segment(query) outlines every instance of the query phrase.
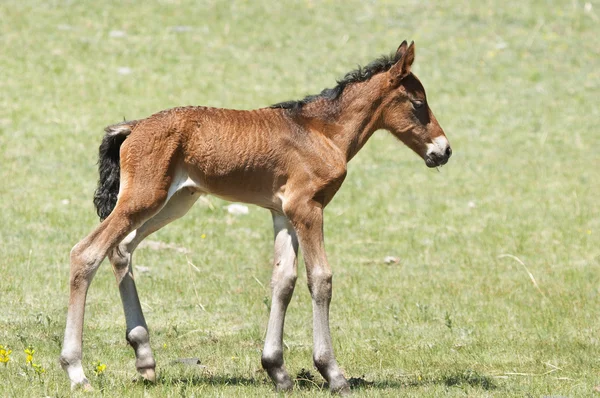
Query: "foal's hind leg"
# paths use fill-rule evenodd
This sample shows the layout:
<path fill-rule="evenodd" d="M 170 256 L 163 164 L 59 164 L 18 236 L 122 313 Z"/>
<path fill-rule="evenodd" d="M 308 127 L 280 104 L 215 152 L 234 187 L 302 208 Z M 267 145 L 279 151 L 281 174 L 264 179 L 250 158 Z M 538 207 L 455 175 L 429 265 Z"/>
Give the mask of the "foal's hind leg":
<path fill-rule="evenodd" d="M 76 245 L 71 252 L 70 289 L 70 293 L 66 326 L 64 340 L 60 358 L 61 365 L 68 374 L 72 388 L 81 385 L 87 388 L 89 384 L 82 367 L 82 335 L 86 297 L 89 286 L 97 269 L 109 251 L 142 222 L 153 215 L 162 205 L 166 197 L 157 192 L 157 194 L 140 199 L 134 208 L 128 206 L 127 202 L 119 202 L 111 214 L 90 234 Z"/>
<path fill-rule="evenodd" d="M 114 249 L 109 254 L 109 259 L 112 265 L 118 284 L 126 320 L 126 338 L 135 351 L 136 359 L 136 367 L 139 373 L 146 379 L 150 381 L 155 381 L 155 362 L 149 342 L 149 334 L 138 296 L 133 275 L 132 260 L 133 252 L 142 240 L 154 232 L 171 222 L 185 215 L 201 194 L 192 192 L 184 188 L 173 195 L 160 212 L 146 222 L 139 228 L 130 234 Z"/>
<path fill-rule="evenodd" d="M 297 263 L 298 243 L 294 229 L 285 216 L 273 213 L 273 221 L 275 236 L 272 284 L 272 299 L 270 315 L 262 358 L 262 365 L 276 385 L 278 390 L 289 390 L 293 388 L 293 383 L 283 364 L 283 333 L 285 313 L 293 293 L 297 276 Z"/>

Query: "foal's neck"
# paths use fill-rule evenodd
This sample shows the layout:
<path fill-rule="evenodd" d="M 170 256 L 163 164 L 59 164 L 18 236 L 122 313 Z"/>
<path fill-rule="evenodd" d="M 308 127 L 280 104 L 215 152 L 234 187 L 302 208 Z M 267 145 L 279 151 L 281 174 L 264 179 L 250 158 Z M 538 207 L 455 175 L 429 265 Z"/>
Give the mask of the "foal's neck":
<path fill-rule="evenodd" d="M 308 104 L 303 111 L 303 116 L 308 119 L 310 125 L 330 138 L 341 151 L 346 154 L 347 161 L 351 160 L 376 130 L 380 128 L 380 112 L 382 83 L 385 78 L 384 74 L 373 76 L 369 81 L 353 83 L 346 87 L 339 98 L 333 100 L 327 99 L 321 99 Z"/>

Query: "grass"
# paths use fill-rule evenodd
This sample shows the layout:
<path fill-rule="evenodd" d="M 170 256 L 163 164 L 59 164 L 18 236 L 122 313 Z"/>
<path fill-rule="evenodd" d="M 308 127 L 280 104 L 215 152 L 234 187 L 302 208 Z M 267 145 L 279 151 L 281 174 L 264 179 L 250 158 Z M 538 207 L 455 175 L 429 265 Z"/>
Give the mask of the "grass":
<path fill-rule="evenodd" d="M 598 48 L 600 4 L 592 1 L 418 2 L 239 1 L 84 2 L 24 0 L 0 2 L 0 226 L 0 344 L 12 348 L 11 361 L 0 365 L 0 396 L 69 396 L 69 382 L 57 362 L 66 315 L 69 249 L 97 223 L 91 199 L 97 178 L 96 155 L 103 127 L 125 118 L 139 118 L 172 106 L 192 104 L 248 109 L 319 92 L 350 70 L 392 50 L 405 38 L 417 42 L 416 72 L 427 89 L 430 103 L 454 148 L 453 160 L 439 172 L 427 169 L 420 160 L 385 132 L 377 133 L 352 163 L 344 186 L 326 211 L 326 243 L 334 275 L 332 330 L 337 357 L 358 396 L 460 396 L 487 397 L 592 396 L 599 383 L 600 176 L 599 133 L 600 52 Z M 253 207 L 245 216 L 229 216 L 222 201 L 210 198 L 197 204 L 187 216 L 149 238 L 172 248 L 137 250 L 134 263 L 151 271 L 137 274 L 138 287 L 151 334 L 160 376 L 156 386 L 136 381 L 133 353 L 124 340 L 124 317 L 109 264 L 102 265 L 89 292 L 84 337 L 84 367 L 96 390 L 87 396 L 265 396 L 274 391 L 259 361 L 267 319 L 272 233 L 268 211 Z M 294 396 L 328 396 L 311 362 L 310 299 L 302 271 L 286 322 L 286 365 L 299 378 Z M 27 345 L 35 347 L 34 362 L 46 370 L 39 375 L 25 365 Z M 199 357 L 202 366 L 186 366 L 175 361 L 187 357 Z M 103 374 L 94 375 L 97 360 L 107 366 Z M 384 264 L 384 257 L 399 256 L 398 264 Z"/>

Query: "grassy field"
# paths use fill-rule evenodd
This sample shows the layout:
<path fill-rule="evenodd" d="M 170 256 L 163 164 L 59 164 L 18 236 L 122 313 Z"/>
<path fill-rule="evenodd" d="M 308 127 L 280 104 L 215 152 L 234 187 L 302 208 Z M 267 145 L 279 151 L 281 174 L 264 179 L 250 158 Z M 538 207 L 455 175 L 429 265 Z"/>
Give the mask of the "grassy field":
<path fill-rule="evenodd" d="M 97 181 L 96 158 L 103 127 L 126 118 L 142 118 L 162 109 L 185 104 L 250 109 L 319 92 L 349 71 L 395 49 L 403 39 L 414 40 L 418 49 L 414 70 L 427 88 L 429 101 L 455 151 L 450 163 L 437 173 L 385 132 L 378 132 L 350 165 L 346 182 L 326 212 L 326 242 L 335 280 L 331 317 L 335 353 L 357 396 L 480 397 L 600 396 L 595 387 L 600 384 L 600 170 L 600 45 L 600 4 L 596 1 L 383 1 L 102 1 L 0 1 L 0 344 L 12 350 L 10 362 L 0 365 L 0 397 L 69 396 L 69 382 L 58 363 L 68 296 L 69 249 L 98 223 L 91 200 Z M 248 215 L 231 216 L 220 199 L 206 198 L 185 217 L 149 238 L 153 243 L 137 251 L 133 262 L 149 271 L 137 274 L 138 287 L 158 364 L 159 380 L 155 386 L 137 381 L 133 353 L 124 340 L 125 326 L 117 287 L 108 262 L 101 267 L 89 292 L 84 337 L 84 368 L 96 390 L 84 396 L 266 396 L 275 391 L 259 363 L 268 314 L 272 233 L 269 212 L 252 206 Z M 291 374 L 299 376 L 294 396 L 328 396 L 312 364 L 311 306 L 303 266 L 286 321 L 286 365 Z M 40 374 L 27 364 L 24 349 L 31 345 Z M 199 357 L 202 366 L 181 365 L 177 358 Z M 107 366 L 102 375 L 93 373 L 97 361 Z M 399 257 L 399 263 L 385 264 L 385 256 Z"/>

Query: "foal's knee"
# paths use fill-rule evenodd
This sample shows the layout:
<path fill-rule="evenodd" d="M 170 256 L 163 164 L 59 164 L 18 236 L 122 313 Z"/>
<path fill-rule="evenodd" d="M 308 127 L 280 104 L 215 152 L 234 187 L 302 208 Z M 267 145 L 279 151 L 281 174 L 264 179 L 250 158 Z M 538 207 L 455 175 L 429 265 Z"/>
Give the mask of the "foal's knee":
<path fill-rule="evenodd" d="M 319 302 L 324 301 L 328 302 L 331 300 L 332 290 L 332 274 L 330 270 L 322 269 L 313 269 L 310 273 L 308 277 L 308 286 L 312 296 L 313 300 Z"/>
<path fill-rule="evenodd" d="M 293 294 L 297 278 L 296 272 L 290 272 L 290 273 L 279 275 L 278 280 L 272 285 L 273 289 L 274 295 L 285 303 L 289 303 Z"/>
<path fill-rule="evenodd" d="M 87 258 L 85 255 L 85 248 L 82 242 L 78 242 L 71 250 L 70 253 L 70 257 L 71 267 L 78 267 L 87 262 Z"/>
<path fill-rule="evenodd" d="M 297 274 L 295 272 L 284 275 L 282 278 L 281 284 L 286 293 L 290 295 L 293 293 L 297 279 Z"/>
<path fill-rule="evenodd" d="M 83 281 L 87 281 L 95 272 L 103 258 L 95 253 L 81 242 L 80 242 L 72 248 L 70 253 L 71 275 L 71 288 L 77 288 L 81 285 Z"/>

